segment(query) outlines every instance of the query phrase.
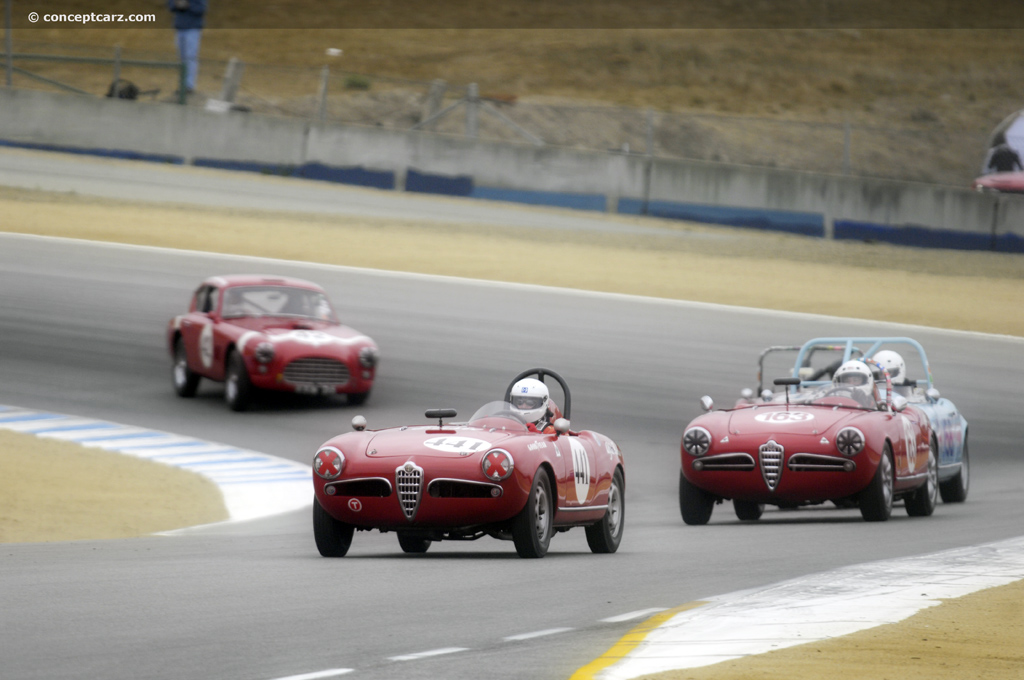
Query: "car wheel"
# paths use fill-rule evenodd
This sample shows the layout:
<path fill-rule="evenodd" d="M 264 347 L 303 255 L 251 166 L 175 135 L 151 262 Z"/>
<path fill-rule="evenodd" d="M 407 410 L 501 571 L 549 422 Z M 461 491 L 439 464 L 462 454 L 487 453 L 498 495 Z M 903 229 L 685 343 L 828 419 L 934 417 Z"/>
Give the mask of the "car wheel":
<path fill-rule="evenodd" d="M 923 517 L 932 515 L 937 504 L 939 495 L 938 477 L 937 444 L 934 438 L 930 444 L 927 466 L 927 481 L 905 500 L 905 506 L 908 516 Z"/>
<path fill-rule="evenodd" d="M 370 396 L 370 390 L 359 393 L 350 393 L 346 395 L 347 404 L 356 406 L 364 404 Z"/>
<path fill-rule="evenodd" d="M 225 400 L 231 410 L 236 411 L 244 411 L 248 408 L 252 394 L 252 388 L 248 372 L 241 356 L 237 351 L 231 351 L 227 361 L 225 383 Z"/>
<path fill-rule="evenodd" d="M 715 501 L 714 496 L 694 485 L 687 480 L 681 470 L 679 480 L 679 501 L 682 518 L 687 525 L 702 525 L 707 524 L 711 517 Z"/>
<path fill-rule="evenodd" d="M 593 553 L 615 553 L 620 543 L 624 528 L 624 485 L 621 471 L 616 468 L 609 491 L 607 511 L 601 521 L 592 525 L 585 527 L 587 542 Z"/>
<path fill-rule="evenodd" d="M 891 515 L 893 500 L 894 470 L 890 445 L 886 444 L 874 476 L 866 489 L 862 492 L 859 502 L 861 514 L 865 521 L 887 521 Z"/>
<path fill-rule="evenodd" d="M 403 531 L 398 531 L 397 534 L 399 544 L 404 553 L 419 554 L 426 553 L 431 545 L 432 541 Z"/>
<path fill-rule="evenodd" d="M 940 492 L 942 500 L 947 503 L 955 503 L 964 502 L 967 497 L 969 485 L 969 459 L 967 439 L 964 438 L 961 465 L 959 472 L 953 477 L 940 484 Z"/>
<path fill-rule="evenodd" d="M 516 550 L 520 557 L 529 558 L 539 558 L 544 556 L 548 550 L 552 534 L 553 516 L 553 506 L 549 478 L 543 468 L 537 470 L 526 505 L 513 521 L 512 533 Z"/>
<path fill-rule="evenodd" d="M 354 532 L 354 526 L 338 520 L 329 515 L 322 507 L 318 500 L 314 499 L 313 512 L 313 526 L 315 542 L 320 554 L 325 557 L 344 557 L 350 548 Z"/>
<path fill-rule="evenodd" d="M 174 350 L 174 357 L 172 367 L 172 379 L 175 392 L 179 397 L 190 398 L 196 394 L 200 380 L 200 376 L 189 369 L 184 342 L 180 337 L 175 341 Z"/>
<path fill-rule="evenodd" d="M 752 521 L 759 520 L 763 513 L 765 506 L 766 505 L 748 501 L 743 501 L 734 499 L 733 504 L 735 513 L 738 519 L 745 521 Z"/>

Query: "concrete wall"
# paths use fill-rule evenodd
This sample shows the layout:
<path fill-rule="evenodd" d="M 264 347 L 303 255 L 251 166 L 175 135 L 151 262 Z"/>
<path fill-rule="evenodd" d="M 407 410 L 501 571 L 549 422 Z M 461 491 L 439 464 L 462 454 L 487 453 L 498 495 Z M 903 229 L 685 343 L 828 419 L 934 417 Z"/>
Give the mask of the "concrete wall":
<path fill-rule="evenodd" d="M 1024 244 L 1024 197 L 976 193 L 970 189 L 694 161 L 660 159 L 523 144 L 474 141 L 461 137 L 330 124 L 236 112 L 213 113 L 194 107 L 0 88 L 0 141 L 95 150 L 118 150 L 175 158 L 187 164 L 199 160 L 242 161 L 284 166 L 317 163 L 333 167 L 356 167 L 394 173 L 396 186 L 403 189 L 408 171 L 470 179 L 456 186 L 481 187 L 480 195 L 551 197 L 551 204 L 559 204 L 559 195 L 604 197 L 609 209 L 717 221 L 772 229 L 790 222 L 801 226 L 790 230 L 841 238 L 866 226 L 883 234 L 908 227 L 923 228 L 925 244 L 935 230 L 965 236 L 964 247 L 984 247 L 993 236 Z M 808 228 L 808 220 L 821 226 Z"/>

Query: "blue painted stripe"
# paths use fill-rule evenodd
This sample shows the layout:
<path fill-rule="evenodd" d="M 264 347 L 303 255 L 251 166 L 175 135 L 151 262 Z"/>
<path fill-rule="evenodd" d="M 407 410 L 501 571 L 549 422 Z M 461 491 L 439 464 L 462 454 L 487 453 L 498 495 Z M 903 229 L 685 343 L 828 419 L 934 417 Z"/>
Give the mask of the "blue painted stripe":
<path fill-rule="evenodd" d="M 75 425 L 69 425 L 39 429 L 32 429 L 33 434 L 41 434 L 55 432 L 85 430 L 110 429 L 118 428 L 118 426 L 108 423 L 98 422 L 94 423 Z"/>
<path fill-rule="evenodd" d="M 104 157 L 176 164 L 184 164 L 184 158 L 180 156 L 161 154 L 153 154 L 117 149 L 91 148 L 49 144 L 13 141 L 9 140 L 0 140 L 0 146 L 67 153 L 83 155 L 92 155 Z"/>
<path fill-rule="evenodd" d="M 475 186 L 468 195 L 473 198 L 514 202 L 527 204 L 567 208 L 602 212 L 606 210 L 607 200 L 603 194 L 591 194 L 510 189 L 481 186 Z"/>
<path fill-rule="evenodd" d="M 242 450 L 235 448 L 222 448 L 208 451 L 176 453 L 170 454 L 158 454 L 152 457 L 156 459 L 192 458 L 200 456 L 220 457 L 220 460 L 236 460 L 238 454 L 243 454 Z"/>
<path fill-rule="evenodd" d="M 1024 238 L 1015 234 L 1004 234 L 996 236 L 991 234 L 932 228 L 915 225 L 901 225 L 895 226 L 847 220 L 837 220 L 834 224 L 834 235 L 837 240 L 846 240 L 879 241 L 907 246 L 947 249 L 1009 252 L 1018 253 L 1024 252 Z"/>
<path fill-rule="evenodd" d="M 410 192 L 440 194 L 456 196 L 469 196 L 473 190 L 473 178 L 468 175 L 449 176 L 422 172 L 409 168 L 406 175 L 405 191 Z"/>
<path fill-rule="evenodd" d="M 645 202 L 641 199 L 629 198 L 621 198 L 618 204 L 618 213 L 642 215 L 772 231 L 778 231 L 803 235 L 824 237 L 824 216 L 819 213 L 789 211 L 755 208 L 746 208 L 677 202 L 658 200 Z"/>
<path fill-rule="evenodd" d="M 67 419 L 67 416 L 57 415 L 58 414 L 35 413 L 30 413 L 11 416 L 0 417 L 0 423 L 8 423 L 27 422 L 41 420 Z"/>
<path fill-rule="evenodd" d="M 210 465 L 238 464 L 256 462 L 266 462 L 266 458 L 256 457 L 231 457 L 230 456 L 208 461 L 198 461 L 191 463 L 183 463 L 180 467 L 194 468 L 212 466 Z M 170 456 L 159 456 L 155 458 L 170 458 Z"/>
<path fill-rule="evenodd" d="M 96 441 L 114 441 L 128 439 L 166 437 L 171 435 L 165 433 L 149 432 L 137 432 L 125 434 L 101 436 L 82 438 L 74 440 L 80 443 Z"/>
<path fill-rule="evenodd" d="M 208 446 L 209 442 L 194 441 L 189 441 L 173 443 L 167 443 L 161 444 L 156 442 L 148 444 L 139 444 L 123 447 L 118 450 L 141 449 L 162 449 L 186 447 L 193 447 Z M 171 435 L 163 435 L 170 437 Z"/>

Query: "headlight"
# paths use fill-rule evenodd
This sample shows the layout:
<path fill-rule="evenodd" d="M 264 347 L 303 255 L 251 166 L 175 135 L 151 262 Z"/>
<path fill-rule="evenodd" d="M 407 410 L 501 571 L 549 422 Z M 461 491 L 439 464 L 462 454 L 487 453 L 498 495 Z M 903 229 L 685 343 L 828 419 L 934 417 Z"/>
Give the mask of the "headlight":
<path fill-rule="evenodd" d="M 711 440 L 710 433 L 702 427 L 693 427 L 685 432 L 683 438 L 683 449 L 689 454 L 695 456 L 700 456 L 704 455 L 709 451 Z"/>
<path fill-rule="evenodd" d="M 362 348 L 359 353 L 359 361 L 362 366 L 366 368 L 372 368 L 377 365 L 379 358 L 379 353 L 376 347 L 367 346 Z"/>
<path fill-rule="evenodd" d="M 501 481 L 508 478 L 513 472 L 514 468 L 514 462 L 510 453 L 502 449 L 493 449 L 485 454 L 481 462 L 482 472 L 487 479 L 494 481 Z"/>
<path fill-rule="evenodd" d="M 855 455 L 863 450 L 865 445 L 865 441 L 863 433 L 856 428 L 848 427 L 841 430 L 836 437 L 836 446 L 839 452 L 847 456 L 851 456 Z"/>
<path fill-rule="evenodd" d="M 340 476 L 344 467 L 345 462 L 345 458 L 342 452 L 335 447 L 328 446 L 323 448 L 318 451 L 314 458 L 313 465 L 314 472 L 320 477 L 327 480 L 333 480 Z"/>
<path fill-rule="evenodd" d="M 275 349 L 272 343 L 264 341 L 259 343 L 255 348 L 254 355 L 257 361 L 262 364 L 267 364 L 271 362 L 275 355 Z"/>

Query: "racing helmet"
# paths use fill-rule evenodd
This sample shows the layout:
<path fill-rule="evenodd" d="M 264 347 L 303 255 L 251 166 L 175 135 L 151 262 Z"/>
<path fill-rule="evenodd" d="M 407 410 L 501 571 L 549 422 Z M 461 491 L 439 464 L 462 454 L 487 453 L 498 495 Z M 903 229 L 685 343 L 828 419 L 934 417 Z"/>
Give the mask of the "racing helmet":
<path fill-rule="evenodd" d="M 509 398 L 512 406 L 512 410 L 522 416 L 526 422 L 535 423 L 544 418 L 548 410 L 549 400 L 549 390 L 543 382 L 532 378 L 526 378 L 514 383 Z"/>
<path fill-rule="evenodd" d="M 906 366 L 903 357 L 898 353 L 892 350 L 882 350 L 873 355 L 873 360 L 882 365 L 888 371 L 893 384 L 901 384 L 905 382 L 906 376 Z"/>
<path fill-rule="evenodd" d="M 836 371 L 833 377 L 833 384 L 861 392 L 868 398 L 873 400 L 874 379 L 870 368 L 866 363 L 860 360 L 851 360 L 842 364 Z"/>

